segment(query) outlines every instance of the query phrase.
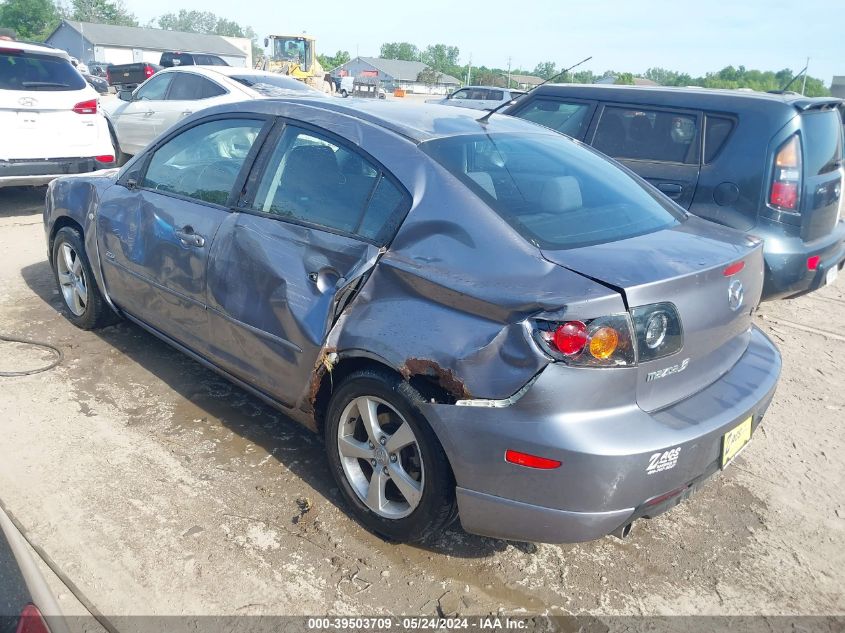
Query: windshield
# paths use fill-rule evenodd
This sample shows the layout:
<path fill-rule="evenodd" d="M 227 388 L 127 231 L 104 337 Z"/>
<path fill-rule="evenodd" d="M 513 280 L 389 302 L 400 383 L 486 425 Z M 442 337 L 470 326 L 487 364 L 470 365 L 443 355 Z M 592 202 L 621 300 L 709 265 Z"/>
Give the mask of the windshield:
<path fill-rule="evenodd" d="M 274 59 L 281 61 L 288 61 L 295 62 L 302 64 L 306 64 L 306 58 L 305 41 L 301 39 L 292 37 L 293 38 L 278 38 L 274 39 Z"/>
<path fill-rule="evenodd" d="M 564 249 L 620 240 L 652 232 L 678 224 L 685 216 L 682 210 L 644 186 L 625 170 L 593 151 L 562 136 L 538 135 L 491 134 L 458 136 L 427 141 L 419 147 L 471 189 L 517 230 L 523 237 L 541 248 Z"/>
<path fill-rule="evenodd" d="M 85 88 L 87 84 L 83 78 L 74 68 L 69 60 L 55 55 L 47 55 L 14 50 L 2 50 L 0 54 L 0 89 L 25 91 L 38 90 L 60 91 L 77 90 Z"/>
<path fill-rule="evenodd" d="M 237 75 L 230 77 L 234 80 L 250 88 L 263 95 L 268 97 L 289 95 L 295 93 L 300 96 L 304 93 L 308 94 L 321 93 L 303 82 L 285 76 L 273 74 L 251 74 L 247 75 Z"/>

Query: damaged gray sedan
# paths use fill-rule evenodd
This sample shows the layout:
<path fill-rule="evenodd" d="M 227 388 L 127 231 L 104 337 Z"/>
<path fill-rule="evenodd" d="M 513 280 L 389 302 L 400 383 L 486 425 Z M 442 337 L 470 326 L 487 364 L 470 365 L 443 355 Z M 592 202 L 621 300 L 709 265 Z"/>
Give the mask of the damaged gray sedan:
<path fill-rule="evenodd" d="M 751 321 L 764 282 L 760 240 L 690 216 L 632 173 L 577 142 L 526 121 L 433 105 L 297 101 L 290 99 L 228 105 L 199 112 L 162 136 L 118 172 L 57 179 L 48 189 L 45 222 L 50 258 L 70 321 L 83 328 L 101 327 L 122 315 L 323 435 L 329 466 L 349 509 L 367 528 L 394 540 L 418 541 L 445 528 L 457 515 L 468 532 L 522 541 L 572 542 L 628 533 L 635 519 L 656 516 L 688 496 L 703 480 L 726 466 L 749 441 L 773 396 L 782 363 L 777 349 Z"/>

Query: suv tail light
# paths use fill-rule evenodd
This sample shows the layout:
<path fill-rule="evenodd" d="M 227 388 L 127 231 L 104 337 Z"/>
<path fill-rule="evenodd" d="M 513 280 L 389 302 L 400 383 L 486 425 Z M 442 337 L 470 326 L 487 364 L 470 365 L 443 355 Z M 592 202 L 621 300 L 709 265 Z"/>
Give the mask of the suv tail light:
<path fill-rule="evenodd" d="M 111 78 L 110 69 L 108 68 L 106 68 L 106 73 L 105 77 L 107 82 L 110 84 L 111 84 Z"/>
<path fill-rule="evenodd" d="M 98 111 L 98 99 L 92 99 L 86 101 L 80 102 L 73 106 L 72 111 L 78 114 L 96 114 Z"/>
<path fill-rule="evenodd" d="M 144 68 L 144 72 L 146 79 L 152 77 L 154 73 L 155 75 L 155 70 L 149 65 L 145 65 Z"/>
<path fill-rule="evenodd" d="M 565 322 L 534 321 L 534 338 L 544 351 L 554 358 L 574 366 L 589 366 L 598 367 L 635 365 L 636 357 L 630 316 L 626 314 L 617 314 L 584 321 L 573 320 Z"/>
<path fill-rule="evenodd" d="M 774 159 L 772 179 L 769 198 L 769 204 L 775 208 L 788 211 L 797 212 L 799 207 L 802 165 L 801 160 L 801 142 L 797 133 L 791 136 L 777 151 Z"/>

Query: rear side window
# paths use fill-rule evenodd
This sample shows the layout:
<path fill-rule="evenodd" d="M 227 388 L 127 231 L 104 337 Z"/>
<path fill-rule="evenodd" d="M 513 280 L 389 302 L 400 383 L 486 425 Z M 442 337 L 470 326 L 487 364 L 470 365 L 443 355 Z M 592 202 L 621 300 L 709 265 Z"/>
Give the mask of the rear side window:
<path fill-rule="evenodd" d="M 36 54 L 24 51 L 6 51 L 0 52 L 0 89 L 26 91 L 63 91 L 80 90 L 87 85 L 84 79 L 73 67 L 69 60 L 53 55 Z"/>
<path fill-rule="evenodd" d="M 802 143 L 805 162 L 805 173 L 809 175 L 821 175 L 838 169 L 843 158 L 841 118 L 836 111 L 825 111 L 823 112 L 807 112 L 801 115 L 802 125 Z"/>
<path fill-rule="evenodd" d="M 595 148 L 604 153 L 615 158 L 681 163 L 686 162 L 697 162 L 695 150 L 698 133 L 696 116 L 685 113 L 634 108 L 606 107 L 601 117 L 592 143 Z"/>
<path fill-rule="evenodd" d="M 712 162 L 721 150 L 734 127 L 734 121 L 730 118 L 707 115 L 705 124 L 704 147 L 704 162 L 708 163 Z"/>
<path fill-rule="evenodd" d="M 405 202 L 405 196 L 379 169 L 360 155 L 311 131 L 288 126 L 277 144 L 259 185 L 255 201 L 252 206 L 254 210 L 351 234 L 355 234 L 378 243 L 386 243 L 395 227 L 394 221 Z"/>
<path fill-rule="evenodd" d="M 550 99 L 539 98 L 534 100 L 526 107 L 517 113 L 516 116 L 534 122 L 562 133 L 574 138 L 581 138 L 589 122 L 590 104 L 572 103 Z"/>
<path fill-rule="evenodd" d="M 455 136 L 424 142 L 419 146 L 473 191 L 526 239 L 537 246 L 554 250 L 579 247 L 620 240 L 656 231 L 677 224 L 682 218 L 660 194 L 652 193 L 626 172 L 600 155 L 561 136 L 546 134 L 491 134 Z"/>
<path fill-rule="evenodd" d="M 181 100 L 199 100 L 213 97 L 225 94 L 225 90 L 213 82 L 199 75 L 188 72 L 176 73 L 167 97 L 168 101 Z"/>
<path fill-rule="evenodd" d="M 504 95 L 503 91 L 499 90 L 489 90 L 488 93 L 487 99 L 492 100 L 504 100 Z"/>
<path fill-rule="evenodd" d="M 242 119 L 223 119 L 205 123 L 192 127 L 173 138 L 156 150 L 151 159 L 141 186 L 153 190 L 180 195 L 200 201 L 221 205 L 225 205 L 235 181 L 263 125 L 261 121 Z"/>

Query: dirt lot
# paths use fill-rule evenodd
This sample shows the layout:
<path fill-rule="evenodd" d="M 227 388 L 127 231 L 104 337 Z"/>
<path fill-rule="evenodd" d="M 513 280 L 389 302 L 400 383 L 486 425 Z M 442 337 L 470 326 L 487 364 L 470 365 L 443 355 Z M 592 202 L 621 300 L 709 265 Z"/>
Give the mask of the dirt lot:
<path fill-rule="evenodd" d="M 50 341 L 64 350 L 64 362 L 55 370 L 26 378 L 0 378 L 0 496 L 40 544 L 104 614 L 416 614 L 459 613 L 632 614 L 840 614 L 845 612 L 845 376 L 845 280 L 810 297 L 762 306 L 757 321 L 780 346 L 785 360 L 782 381 L 766 420 L 746 452 L 691 500 L 658 519 L 638 523 L 631 539 L 623 542 L 610 537 L 588 544 L 557 546 L 513 543 L 467 535 L 457 525 L 424 547 L 388 544 L 365 531 L 346 515 L 324 461 L 322 443 L 310 433 L 136 327 L 123 323 L 95 333 L 78 331 L 57 312 L 60 302 L 45 256 L 41 190 L 0 190 L 0 333 Z M 0 342 L 0 371 L 36 365 L 45 355 Z"/>

